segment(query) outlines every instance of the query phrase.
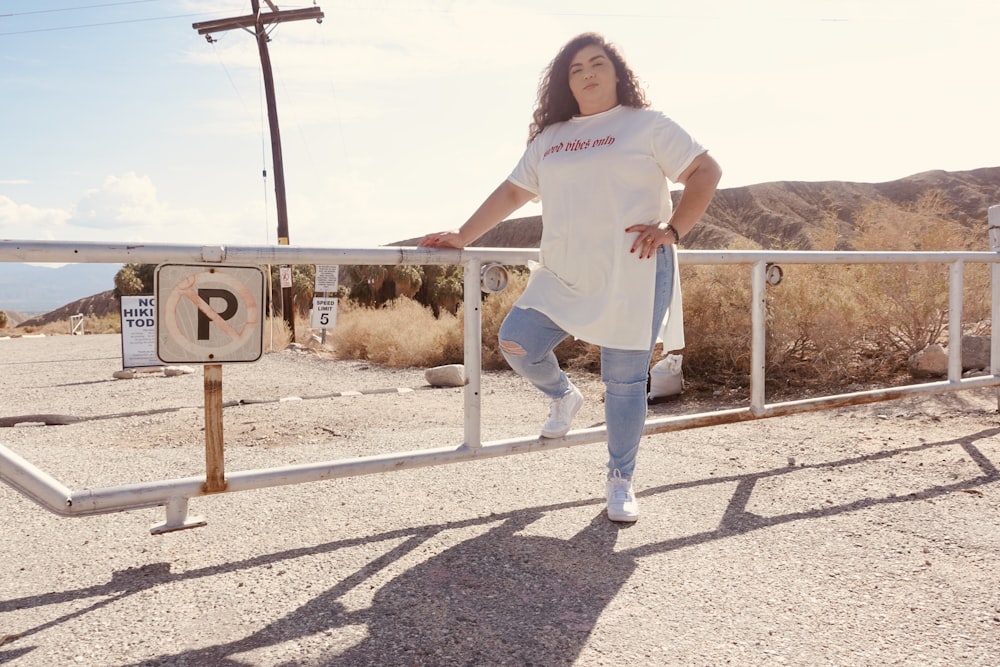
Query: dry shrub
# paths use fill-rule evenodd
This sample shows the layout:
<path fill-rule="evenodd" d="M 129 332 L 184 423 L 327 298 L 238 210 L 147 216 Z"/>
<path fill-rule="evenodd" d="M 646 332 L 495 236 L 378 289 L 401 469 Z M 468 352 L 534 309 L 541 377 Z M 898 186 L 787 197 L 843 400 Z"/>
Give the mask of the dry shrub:
<path fill-rule="evenodd" d="M 554 353 L 564 369 L 594 373 L 599 373 L 601 369 L 601 351 L 599 346 L 595 345 L 571 337 L 566 339 L 556 346 Z"/>
<path fill-rule="evenodd" d="M 112 313 L 99 317 L 89 316 L 85 317 L 83 325 L 84 331 L 88 334 L 100 334 L 121 333 L 121 322 L 120 313 Z M 71 326 L 67 321 L 67 327 Z"/>
<path fill-rule="evenodd" d="M 940 264 L 874 264 L 860 266 L 855 269 L 857 297 L 868 328 L 881 348 L 888 353 L 912 354 L 932 343 L 939 342 L 947 327 L 948 301 L 948 266 Z M 970 232 L 950 218 L 954 211 L 942 201 L 939 193 L 931 192 L 921 197 L 913 207 L 902 208 L 886 204 L 871 204 L 858 215 L 854 245 L 857 250 L 954 251 L 970 249 L 976 245 Z M 967 312 L 978 319 L 980 313 L 989 312 L 987 290 L 983 288 L 986 272 L 982 270 L 967 271 Z"/>
<path fill-rule="evenodd" d="M 990 265 L 983 263 L 965 264 L 965 280 L 963 300 L 963 321 L 966 333 L 976 335 L 990 335 L 992 305 L 991 288 Z"/>
<path fill-rule="evenodd" d="M 342 309 L 338 314 L 337 326 L 328 333 L 328 343 L 332 345 L 339 359 L 361 359 L 391 367 L 430 367 L 453 363 L 462 363 L 464 355 L 462 315 L 454 316 L 444 312 L 437 320 L 429 309 L 410 299 L 400 297 L 379 310 L 356 307 Z"/>
<path fill-rule="evenodd" d="M 767 286 L 767 339 L 766 360 L 767 372 L 770 377 L 780 376 L 788 383 L 807 380 L 829 383 L 842 381 L 857 374 L 857 349 L 855 344 L 861 331 L 860 314 L 854 291 L 850 266 L 831 264 L 797 264 L 783 267 L 783 279 L 778 286 Z M 829 215 L 807 234 L 813 250 L 834 250 L 841 245 L 840 222 L 834 215 Z"/>
<path fill-rule="evenodd" d="M 767 379 L 785 384 L 815 383 L 828 384 L 858 375 L 859 312 L 849 267 L 826 264 L 796 264 L 783 266 L 783 280 L 778 286 L 766 285 L 766 318 L 765 361 Z M 682 267 L 686 345 L 684 359 L 686 378 L 710 383 L 745 385 L 751 370 L 752 336 L 752 266 L 744 264 Z M 814 249 L 834 249 L 840 241 L 839 221 L 831 214 L 810 232 L 810 242 Z M 729 249 L 754 249 L 746 245 Z"/>
<path fill-rule="evenodd" d="M 883 380 L 903 371 L 907 356 L 940 339 L 947 325 L 948 293 L 948 266 L 941 264 L 819 264 L 785 266 L 781 284 L 767 287 L 767 317 L 766 360 L 768 378 L 790 384 L 807 383 L 830 385 L 852 381 Z M 972 249 L 982 238 L 951 219 L 952 211 L 932 192 L 907 209 L 890 204 L 873 204 L 863 210 L 856 220 L 853 248 L 868 251 L 950 251 Z M 965 266 L 965 312 L 966 331 L 980 332 L 990 312 L 989 267 L 979 263 Z M 815 250 L 832 250 L 845 247 L 840 221 L 832 214 L 810 232 L 810 243 Z M 721 312 L 728 302 L 715 296 L 719 311 L 711 316 L 720 327 L 744 326 L 735 315 Z M 713 363 L 733 365 L 742 372 L 740 360 L 715 352 Z M 686 314 L 691 311 L 689 294 L 698 295 L 698 285 L 690 280 L 685 285 Z M 748 275 L 735 276 L 749 292 Z M 741 308 L 746 308 L 749 328 L 749 297 Z M 735 337 L 731 337 L 734 345 L 743 344 Z"/>
<path fill-rule="evenodd" d="M 856 376 L 857 344 L 861 330 L 859 309 L 853 293 L 850 266 L 821 264 L 785 266 L 783 280 L 778 286 L 767 286 L 767 373 L 772 376 L 781 375 L 788 381 L 812 379 L 827 383 Z"/>
<path fill-rule="evenodd" d="M 82 330 L 84 334 L 109 334 L 121 332 L 120 314 L 112 313 L 101 317 L 89 316 L 85 317 L 82 324 Z M 69 319 L 48 322 L 42 325 L 11 328 L 11 332 L 17 334 L 67 335 L 72 333 L 72 325 Z"/>
<path fill-rule="evenodd" d="M 323 341 L 321 333 L 311 328 L 311 323 L 309 314 L 295 316 L 295 337 L 293 341 L 288 324 L 284 319 L 284 315 L 269 315 L 265 320 L 263 333 L 264 339 L 263 344 L 264 352 L 279 352 L 287 349 L 290 344 L 294 342 L 306 348 L 319 352 L 323 350 Z M 343 309 L 346 300 L 340 300 L 340 308 Z"/>
<path fill-rule="evenodd" d="M 290 331 L 288 325 L 282 317 L 268 316 L 265 322 L 263 347 L 265 352 L 272 352 L 281 351 L 287 348 L 291 341 Z"/>
<path fill-rule="evenodd" d="M 751 299 L 750 268 L 745 265 L 701 265 L 681 267 L 685 335 L 684 362 L 685 372 L 693 376 L 700 376 L 724 382 L 750 373 L 751 325 Z"/>
<path fill-rule="evenodd" d="M 946 265 L 862 264 L 785 265 L 782 283 L 766 288 L 767 325 L 765 351 L 767 378 L 787 384 L 807 383 L 829 385 L 883 379 L 903 370 L 907 356 L 933 342 L 939 342 L 947 324 L 948 292 L 948 269 Z M 733 374 L 749 373 L 750 337 L 750 277 L 748 267 L 694 266 L 684 281 L 687 346 L 684 363 L 689 376 L 710 373 L 723 382 Z M 983 241 L 950 218 L 952 211 L 932 192 L 907 209 L 890 204 L 872 204 L 859 214 L 851 242 L 855 249 L 868 251 L 965 250 Z M 990 311 L 988 266 L 966 265 L 965 306 L 966 321 L 984 322 Z M 843 249 L 846 245 L 841 222 L 831 214 L 810 232 L 810 243 L 815 250 Z"/>

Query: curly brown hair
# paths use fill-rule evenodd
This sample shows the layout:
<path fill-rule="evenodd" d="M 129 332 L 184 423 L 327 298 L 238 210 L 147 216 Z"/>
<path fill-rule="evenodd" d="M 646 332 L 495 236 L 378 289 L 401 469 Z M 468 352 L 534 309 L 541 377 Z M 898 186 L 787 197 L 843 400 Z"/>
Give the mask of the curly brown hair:
<path fill-rule="evenodd" d="M 533 120 L 529 127 L 528 144 L 549 125 L 565 121 L 580 113 L 579 106 L 572 93 L 569 84 L 569 69 L 575 55 L 582 49 L 588 46 L 595 45 L 603 49 L 613 64 L 618 81 L 616 91 L 619 104 L 636 108 L 645 108 L 650 105 L 636 77 L 614 45 L 606 41 L 604 37 L 596 33 L 584 33 L 575 37 L 562 47 L 543 73 L 539 86 L 536 107 L 533 113 Z"/>

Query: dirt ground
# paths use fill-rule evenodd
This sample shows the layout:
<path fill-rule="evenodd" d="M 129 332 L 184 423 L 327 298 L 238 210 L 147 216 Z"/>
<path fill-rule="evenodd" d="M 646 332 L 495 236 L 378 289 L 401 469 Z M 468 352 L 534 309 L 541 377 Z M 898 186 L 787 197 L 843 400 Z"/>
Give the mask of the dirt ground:
<path fill-rule="evenodd" d="M 205 527 L 153 536 L 148 528 L 164 519 L 162 507 L 76 519 L 56 516 L 0 483 L 0 663 L 18 666 L 235 665 L 908 665 L 991 666 L 1000 664 L 1000 425 L 996 390 L 974 390 L 645 437 L 635 480 L 643 515 L 635 526 L 612 524 L 603 513 L 603 443 L 508 457 L 192 499 L 190 511 L 207 519 Z M 74 490 L 204 475 L 203 376 L 145 373 L 132 380 L 112 379 L 121 366 L 121 342 L 116 334 L 0 339 L 0 443 Z M 395 370 L 287 351 L 224 367 L 226 470 L 247 470 L 462 443 L 463 390 L 428 387 L 422 369 Z M 534 435 L 546 415 L 545 401 L 510 372 L 488 372 L 482 380 L 483 441 Z M 595 376 L 574 375 L 587 400 L 574 427 L 603 423 L 602 386 Z M 651 417 L 705 411 L 705 401 L 686 396 L 650 407 Z M 71 417 L 65 425 L 44 425 L 38 414 Z"/>

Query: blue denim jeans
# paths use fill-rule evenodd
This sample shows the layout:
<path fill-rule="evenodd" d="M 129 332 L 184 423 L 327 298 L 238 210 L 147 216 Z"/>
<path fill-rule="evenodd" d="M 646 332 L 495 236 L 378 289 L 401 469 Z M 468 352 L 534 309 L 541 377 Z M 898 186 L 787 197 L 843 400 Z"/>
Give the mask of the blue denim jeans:
<path fill-rule="evenodd" d="M 623 478 L 631 478 L 635 467 L 638 449 L 647 412 L 647 381 L 651 356 L 661 322 L 670 302 L 673 282 L 673 253 L 660 246 L 656 256 L 656 283 L 650 345 L 649 350 L 625 350 L 601 347 L 601 371 L 605 389 L 605 414 L 608 438 L 609 473 L 618 470 Z M 547 396 L 553 399 L 561 397 L 570 391 L 569 379 L 559 366 L 553 349 L 569 335 L 546 316 L 536 310 L 514 307 L 506 317 L 499 331 L 501 351 L 512 369 L 524 377 Z"/>

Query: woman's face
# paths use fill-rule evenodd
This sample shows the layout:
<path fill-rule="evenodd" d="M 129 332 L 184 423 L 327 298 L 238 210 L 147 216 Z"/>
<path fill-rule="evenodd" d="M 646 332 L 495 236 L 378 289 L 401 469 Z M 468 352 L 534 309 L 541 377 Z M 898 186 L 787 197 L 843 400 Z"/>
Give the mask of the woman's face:
<path fill-rule="evenodd" d="M 618 104 L 617 93 L 617 75 L 613 63 L 603 48 L 597 45 L 588 45 L 579 50 L 572 58 L 569 69 L 569 87 L 580 108 L 580 113 L 585 116 L 602 112 L 612 108 Z"/>

